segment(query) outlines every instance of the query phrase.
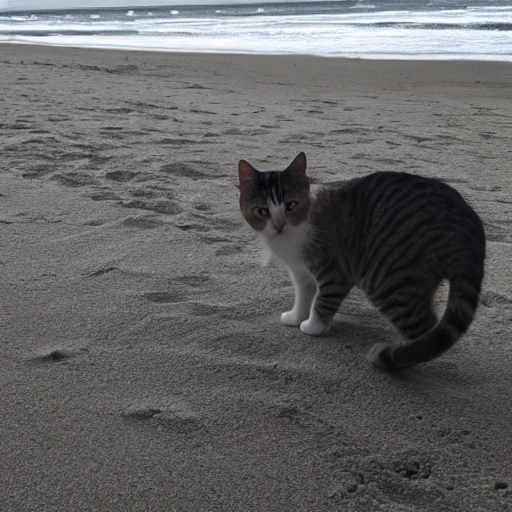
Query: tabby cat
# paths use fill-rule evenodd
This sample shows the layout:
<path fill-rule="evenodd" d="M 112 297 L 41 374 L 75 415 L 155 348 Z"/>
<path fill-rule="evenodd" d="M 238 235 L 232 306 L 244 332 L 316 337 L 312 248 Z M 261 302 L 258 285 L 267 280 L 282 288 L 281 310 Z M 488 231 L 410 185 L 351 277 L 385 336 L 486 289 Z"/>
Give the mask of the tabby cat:
<path fill-rule="evenodd" d="M 361 178 L 323 185 L 310 184 L 306 171 L 306 156 L 301 152 L 284 171 L 260 172 L 244 160 L 239 161 L 240 205 L 243 216 L 252 228 L 261 234 L 267 246 L 287 267 L 295 289 L 294 307 L 281 315 L 281 324 L 297 327 L 304 333 L 315 336 L 325 332 L 343 300 L 354 285 L 362 289 L 371 301 L 395 326 L 406 339 L 407 343 L 395 346 L 380 343 L 370 350 L 369 359 L 377 366 L 390 369 L 407 367 L 433 359 L 451 347 L 468 328 L 475 314 L 484 272 L 485 236 L 481 220 L 456 190 L 439 180 L 396 172 L 377 172 Z M 446 310 L 439 321 L 433 310 L 433 295 L 443 279 L 449 280 L 450 288 Z"/>

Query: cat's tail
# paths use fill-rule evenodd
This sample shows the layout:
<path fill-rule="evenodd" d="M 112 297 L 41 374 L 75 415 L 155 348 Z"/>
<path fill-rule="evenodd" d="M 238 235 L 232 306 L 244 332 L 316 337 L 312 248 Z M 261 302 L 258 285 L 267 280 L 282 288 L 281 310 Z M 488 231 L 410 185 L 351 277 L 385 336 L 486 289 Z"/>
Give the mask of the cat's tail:
<path fill-rule="evenodd" d="M 456 276 L 450 279 L 450 288 L 446 310 L 438 324 L 425 334 L 404 345 L 395 346 L 383 344 L 379 344 L 373 347 L 368 356 L 370 361 L 377 366 L 386 369 L 396 369 L 408 367 L 434 359 L 446 351 L 465 333 L 472 321 L 476 311 L 483 277 L 483 268 L 469 274 Z"/>

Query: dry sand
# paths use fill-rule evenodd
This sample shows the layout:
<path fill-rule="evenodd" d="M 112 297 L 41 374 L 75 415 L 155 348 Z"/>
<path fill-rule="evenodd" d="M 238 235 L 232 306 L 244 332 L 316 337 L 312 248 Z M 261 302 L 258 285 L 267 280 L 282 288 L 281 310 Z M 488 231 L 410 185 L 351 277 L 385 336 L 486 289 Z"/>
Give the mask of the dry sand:
<path fill-rule="evenodd" d="M 0 49 L 0 211 L 1 333 L 0 510 L 5 511 L 210 511 L 235 512 L 512 511 L 512 223 L 512 65 L 499 63 L 374 62 L 312 58 L 131 53 L 3 45 Z M 487 274 L 477 317 L 464 339 L 441 359 L 403 372 L 387 373 L 370 366 L 365 355 L 375 342 L 397 340 L 394 330 L 357 292 L 350 295 L 338 315 L 330 335 L 315 339 L 279 325 L 279 314 L 290 306 L 294 294 L 285 271 L 275 263 L 263 268 L 259 243 L 239 215 L 235 165 L 241 157 L 264 169 L 281 169 L 302 149 L 308 154 L 311 176 L 321 181 L 359 176 L 374 170 L 400 170 L 440 177 L 459 189 L 484 219 L 488 236 Z"/>

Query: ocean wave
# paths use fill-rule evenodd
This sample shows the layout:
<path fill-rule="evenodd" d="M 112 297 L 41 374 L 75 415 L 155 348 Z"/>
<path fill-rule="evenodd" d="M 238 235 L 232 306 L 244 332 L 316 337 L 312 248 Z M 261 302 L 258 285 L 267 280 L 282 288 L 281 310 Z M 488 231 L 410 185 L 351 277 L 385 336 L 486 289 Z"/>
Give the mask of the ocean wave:
<path fill-rule="evenodd" d="M 25 29 L 27 30 L 10 31 L 0 30 L 0 36 L 25 37 L 49 37 L 60 36 L 64 37 L 83 36 L 119 36 L 117 37 L 139 35 L 139 31 L 135 30 L 104 30 L 100 31 L 92 30 L 74 30 L 58 31 L 49 29 L 47 30 L 35 30 Z"/>
<path fill-rule="evenodd" d="M 350 9 L 376 9 L 376 6 L 373 4 L 364 4 L 358 3 L 354 5 L 347 7 Z"/>
<path fill-rule="evenodd" d="M 22 22 L 39 20 L 41 18 L 33 14 L 31 15 L 16 15 L 0 16 L 0 20 L 5 20 L 17 22 Z"/>
<path fill-rule="evenodd" d="M 471 11 L 483 12 L 490 11 L 488 12 L 497 11 L 507 11 L 511 9 L 510 5 L 494 6 L 472 6 L 470 5 L 466 7 L 466 10 Z"/>
<path fill-rule="evenodd" d="M 512 5 L 506 9 L 467 9 L 462 7 L 462 2 L 446 2 L 441 9 L 419 0 L 404 2 L 386 0 L 365 3 L 348 0 L 344 2 L 293 3 L 256 5 L 214 5 L 173 8 L 99 10 L 43 13 L 33 16 L 22 14 L 0 16 L 0 42 L 13 41 L 72 46 L 169 51 L 192 51 L 234 53 L 310 54 L 328 56 L 346 56 L 392 55 L 396 58 L 422 58 L 426 55 L 443 57 L 460 55 L 461 48 L 468 52 L 464 55 L 479 55 L 481 59 L 512 60 Z"/>
<path fill-rule="evenodd" d="M 388 28 L 405 29 L 428 30 L 484 30 L 507 31 L 512 31 L 512 23 L 484 23 L 480 22 L 472 23 L 440 23 L 433 22 L 429 23 L 413 22 L 374 22 L 372 23 L 347 23 L 344 25 L 361 28 Z"/>

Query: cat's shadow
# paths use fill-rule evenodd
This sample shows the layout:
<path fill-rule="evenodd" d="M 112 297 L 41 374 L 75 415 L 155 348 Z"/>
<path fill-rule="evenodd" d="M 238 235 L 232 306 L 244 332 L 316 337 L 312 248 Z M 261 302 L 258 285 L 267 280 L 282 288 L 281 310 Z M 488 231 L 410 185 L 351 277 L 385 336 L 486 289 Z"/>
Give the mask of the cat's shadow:
<path fill-rule="evenodd" d="M 391 381 L 402 384 L 406 383 L 411 388 L 417 387 L 423 389 L 430 387 L 449 386 L 459 388 L 475 385 L 476 381 L 480 381 L 482 377 L 472 368 L 467 368 L 454 362 L 454 353 L 450 351 L 442 358 L 408 368 L 387 370 L 375 367 L 375 371 L 380 374 L 388 376 Z M 360 315 L 369 317 L 362 324 L 360 319 L 351 322 L 345 319 L 335 319 L 329 331 L 323 338 L 325 345 L 332 350 L 338 348 L 340 352 L 349 347 L 361 359 L 367 361 L 367 354 L 376 343 L 388 343 L 394 345 L 405 343 L 391 325 L 386 325 L 385 321 L 372 315 Z"/>
<path fill-rule="evenodd" d="M 375 343 L 399 343 L 399 336 L 391 325 L 387 325 L 386 321 L 375 314 L 344 315 L 345 318 L 336 318 L 323 338 L 333 344 L 338 344 L 342 343 L 346 346 L 349 345 L 363 354 L 369 350 Z M 347 316 L 356 318 L 347 319 Z"/>
<path fill-rule="evenodd" d="M 351 319 L 351 315 L 336 318 L 327 334 L 317 339 L 324 355 L 328 354 L 329 359 L 346 360 L 347 352 L 351 353 L 350 363 L 347 360 L 347 367 L 357 366 L 363 372 L 365 380 L 374 382 L 377 393 L 391 394 L 402 399 L 404 404 L 415 404 L 436 417 L 459 417 L 470 409 L 473 417 L 488 417 L 494 415 L 508 421 L 510 414 L 501 407 L 502 398 L 495 391 L 503 386 L 502 379 L 489 364 L 476 353 L 472 356 L 466 352 L 463 339 L 453 348 L 441 357 L 409 368 L 402 369 L 386 370 L 373 366 L 368 360 L 367 355 L 373 345 L 377 343 L 399 344 L 401 341 L 398 333 L 380 317 L 370 312 L 354 315 L 358 318 Z"/>

